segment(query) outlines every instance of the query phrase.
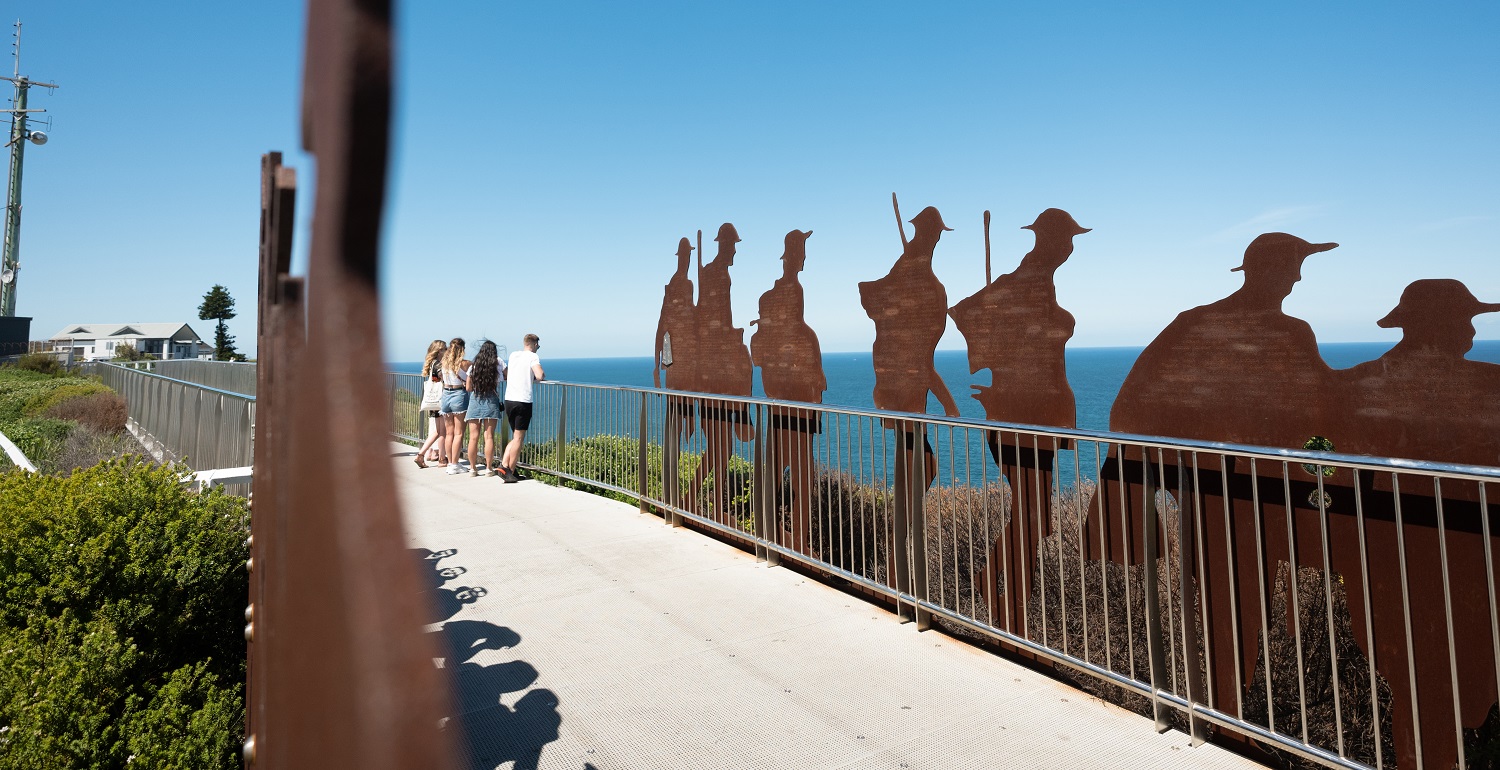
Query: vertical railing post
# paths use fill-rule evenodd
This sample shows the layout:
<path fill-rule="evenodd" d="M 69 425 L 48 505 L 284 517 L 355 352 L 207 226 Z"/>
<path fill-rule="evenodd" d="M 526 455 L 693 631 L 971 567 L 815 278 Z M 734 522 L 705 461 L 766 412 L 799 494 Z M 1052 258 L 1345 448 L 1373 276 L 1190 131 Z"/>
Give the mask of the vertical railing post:
<path fill-rule="evenodd" d="M 1145 554 L 1145 593 L 1146 630 L 1151 691 L 1151 702 L 1155 727 L 1158 732 L 1164 732 L 1170 728 L 1167 704 L 1160 698 L 1160 692 L 1170 678 L 1165 665 L 1161 609 L 1159 604 L 1158 569 L 1157 565 L 1159 528 L 1156 497 L 1158 481 L 1148 448 L 1142 447 L 1144 544 Z"/>
<path fill-rule="evenodd" d="M 559 402 L 556 435 L 555 440 L 555 456 L 556 470 L 558 474 L 555 478 L 558 485 L 562 484 L 562 478 L 561 474 L 564 470 L 564 461 L 566 442 L 567 386 L 559 386 Z"/>
<path fill-rule="evenodd" d="M 638 464 L 638 495 L 639 509 L 642 514 L 647 513 L 648 509 L 647 501 L 649 489 L 649 467 L 648 463 L 649 451 L 648 393 L 642 391 L 640 394 Z"/>
<path fill-rule="evenodd" d="M 662 466 L 663 499 L 668 503 L 664 515 L 665 523 L 674 527 L 681 526 L 681 516 L 678 512 L 682 505 L 681 493 L 680 466 L 682 409 L 685 399 L 669 395 L 666 399 L 666 411 Z M 691 412 L 687 413 L 691 420 Z"/>
<path fill-rule="evenodd" d="M 1195 466 L 1186 487 L 1194 508 L 1191 514 L 1183 501 L 1179 500 L 1178 558 L 1179 569 L 1178 578 L 1181 601 L 1181 621 L 1184 667 L 1188 698 L 1192 707 L 1206 702 L 1205 683 L 1200 675 L 1200 658 L 1202 653 L 1196 630 L 1198 626 L 1194 617 L 1189 565 L 1195 552 L 1197 502 L 1201 498 Z M 1208 725 L 1191 707 L 1187 714 L 1192 746 L 1199 746 L 1208 740 Z M 1179 450 L 1178 455 L 1178 479 L 1185 473 Z M 1178 487 L 1181 491 L 1185 485 L 1179 483 Z M 1211 632 L 1204 628 L 1205 635 Z"/>
<path fill-rule="evenodd" d="M 769 422 L 771 418 L 766 405 L 757 405 L 755 437 L 752 453 L 752 514 L 755 519 L 755 534 L 758 541 L 756 546 L 757 558 L 772 567 L 779 565 L 780 559 L 779 554 L 769 547 L 774 534 L 771 525 L 772 513 L 777 503 L 771 497 L 775 486 L 769 464 L 770 450 L 769 442 L 774 439 L 770 434 Z"/>
<path fill-rule="evenodd" d="M 912 454 L 912 480 L 909 521 L 911 528 L 911 557 L 912 595 L 920 601 L 929 600 L 928 591 L 929 580 L 926 541 L 925 492 L 927 487 L 925 423 L 918 423 L 915 438 L 916 449 Z M 932 622 L 931 612 L 918 606 L 914 611 L 917 631 L 929 630 Z"/>

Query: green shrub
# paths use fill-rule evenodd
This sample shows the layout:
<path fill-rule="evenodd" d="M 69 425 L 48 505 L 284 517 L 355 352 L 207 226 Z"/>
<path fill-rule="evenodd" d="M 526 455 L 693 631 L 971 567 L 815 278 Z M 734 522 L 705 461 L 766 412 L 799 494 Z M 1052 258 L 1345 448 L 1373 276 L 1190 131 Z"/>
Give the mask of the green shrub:
<path fill-rule="evenodd" d="M 48 767 L 124 767 L 132 754 L 147 767 L 235 768 L 243 714 L 241 687 L 244 675 L 243 609 L 247 594 L 246 547 L 248 512 L 243 501 L 215 491 L 197 495 L 181 485 L 182 466 L 155 466 L 128 458 L 106 462 L 65 477 L 11 473 L 0 475 L 0 729 L 0 769 Z"/>
<path fill-rule="evenodd" d="M 44 353 L 29 353 L 20 357 L 12 367 L 19 370 L 36 372 L 44 375 L 51 376 L 63 374 L 65 370 L 55 355 Z"/>
<path fill-rule="evenodd" d="M 63 420 L 47 418 L 24 419 L 0 420 L 0 432 L 7 436 L 33 464 L 42 467 L 58 452 L 76 423 Z"/>
<path fill-rule="evenodd" d="M 110 391 L 107 387 L 95 380 L 79 377 L 51 377 L 24 370 L 6 369 L 0 371 L 0 420 L 39 416 L 55 405 L 74 397 Z"/>
<path fill-rule="evenodd" d="M 78 381 L 66 382 L 56 379 L 54 386 L 33 394 L 27 400 L 22 409 L 23 416 L 30 417 L 42 416 L 52 409 L 68 401 L 97 394 L 109 394 L 114 392 L 102 383 L 87 381 Z"/>

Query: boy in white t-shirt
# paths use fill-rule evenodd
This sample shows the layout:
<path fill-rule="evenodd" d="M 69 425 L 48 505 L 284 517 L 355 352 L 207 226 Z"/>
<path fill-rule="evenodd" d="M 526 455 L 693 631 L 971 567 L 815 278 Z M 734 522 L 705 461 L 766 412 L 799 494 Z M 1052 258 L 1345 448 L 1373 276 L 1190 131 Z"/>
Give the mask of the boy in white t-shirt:
<path fill-rule="evenodd" d="M 536 352 L 539 348 L 539 336 L 528 333 L 523 339 L 523 349 L 512 353 L 505 368 L 506 384 L 504 410 L 514 435 L 505 448 L 499 472 L 505 483 L 514 483 L 519 480 L 515 470 L 532 414 L 533 383 L 544 380 L 544 372 Z"/>

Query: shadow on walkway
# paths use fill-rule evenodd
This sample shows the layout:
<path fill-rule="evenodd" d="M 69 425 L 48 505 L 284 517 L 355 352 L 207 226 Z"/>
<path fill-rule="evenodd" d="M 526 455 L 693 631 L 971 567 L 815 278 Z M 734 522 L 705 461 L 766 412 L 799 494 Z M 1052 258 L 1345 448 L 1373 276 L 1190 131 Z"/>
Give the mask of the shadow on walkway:
<path fill-rule="evenodd" d="M 472 660 L 482 652 L 517 648 L 523 639 L 517 631 L 485 621 L 450 619 L 464 608 L 487 595 L 485 588 L 465 586 L 446 588 L 445 584 L 468 571 L 459 566 L 439 566 L 439 562 L 457 554 L 456 548 L 438 551 L 412 549 L 408 552 L 421 563 L 434 622 L 444 622 L 437 632 L 439 647 L 446 652 L 441 666 L 450 676 L 456 719 L 445 720 L 447 730 L 457 724 L 472 770 L 493 770 L 506 763 L 513 763 L 514 770 L 536 770 L 544 747 L 558 738 L 561 718 L 557 708 L 560 699 L 553 691 L 543 688 L 528 689 L 539 679 L 536 668 L 522 659 L 483 665 Z M 507 706 L 504 695 L 526 691 Z"/>

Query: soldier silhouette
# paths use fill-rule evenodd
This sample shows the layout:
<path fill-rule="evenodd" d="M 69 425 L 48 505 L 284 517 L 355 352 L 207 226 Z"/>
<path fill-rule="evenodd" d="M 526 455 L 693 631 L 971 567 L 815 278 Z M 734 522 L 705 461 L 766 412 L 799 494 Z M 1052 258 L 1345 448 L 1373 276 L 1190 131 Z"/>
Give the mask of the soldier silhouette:
<path fill-rule="evenodd" d="M 931 261 L 942 232 L 949 231 L 936 208 L 928 206 L 910 220 L 916 231 L 889 273 L 881 279 L 859 283 L 862 306 L 877 326 L 872 357 L 876 379 L 872 398 L 877 408 L 905 412 L 925 413 L 929 391 L 936 395 L 947 416 L 958 416 L 958 406 L 934 367 L 934 351 L 946 327 L 946 290 L 932 271 Z M 923 492 L 936 477 L 937 463 L 922 422 L 887 420 L 902 437 L 896 443 L 893 482 L 892 543 L 888 551 L 888 575 L 894 587 L 920 597 L 926 594 L 926 571 L 909 569 L 907 552 L 925 553 L 925 515 L 923 511 Z M 928 620 L 924 611 L 898 604 L 898 612 L 905 618 L 914 610 L 919 626 Z M 917 435 L 921 435 L 922 462 L 917 461 Z M 923 484 L 913 483 L 917 476 L 924 476 Z"/>
<path fill-rule="evenodd" d="M 1047 208 L 1027 227 L 1035 234 L 1035 245 L 1013 273 L 1005 274 L 948 310 L 966 340 L 971 374 L 987 368 L 991 371 L 991 386 L 976 385 L 973 397 L 984 406 L 986 420 L 1072 428 L 1076 425 L 1075 397 L 1066 377 L 1065 348 L 1075 329 L 1074 317 L 1057 303 L 1054 273 L 1073 254 L 1073 237 L 1086 232 L 1066 210 Z M 1031 522 L 1028 510 L 1044 510 L 1052 488 L 1054 448 L 1067 448 L 1067 443 L 1013 446 L 1003 443 L 997 430 L 987 436 L 991 454 L 1011 488 L 1012 522 Z M 1006 585 L 1023 586 L 1031 579 L 1029 557 L 1049 531 L 1047 515 L 1041 516 L 1042 526 L 1012 527 L 1005 532 L 1015 543 Z M 996 566 L 1002 561 L 998 552 L 990 554 L 982 584 L 990 601 L 991 618 L 1000 619 Z M 1019 590 L 1010 592 L 1011 617 L 1020 617 L 1025 599 Z M 1041 496 L 1028 504 L 1028 492 Z"/>
<path fill-rule="evenodd" d="M 1314 244 L 1287 233 L 1259 234 L 1246 248 L 1242 262 L 1243 286 L 1224 299 L 1182 312 L 1140 355 L 1115 399 L 1110 418 L 1111 431 L 1300 449 L 1311 435 L 1327 436 L 1334 398 L 1332 372 L 1318 352 L 1316 338 L 1308 323 L 1283 313 L 1282 304 L 1301 277 L 1301 265 L 1308 256 L 1335 248 L 1335 243 Z M 1260 528 L 1261 517 L 1300 528 L 1318 517 L 1302 515 L 1308 495 L 1299 477 L 1283 483 L 1268 471 L 1251 472 L 1254 465 L 1206 452 L 1177 460 L 1170 451 L 1126 446 L 1112 449 L 1100 474 L 1098 497 L 1108 509 L 1088 523 L 1084 538 L 1091 552 L 1107 549 L 1109 558 L 1121 564 L 1142 564 L 1157 544 L 1143 537 L 1149 518 L 1161 522 L 1168 514 L 1158 490 L 1175 490 L 1183 496 L 1176 528 L 1192 528 L 1195 522 L 1187 511 L 1228 509 L 1229 527 L 1203 526 L 1192 531 L 1202 541 L 1203 562 L 1185 548 L 1183 569 L 1200 570 L 1207 597 L 1203 610 L 1205 635 L 1218 655 L 1213 685 L 1221 704 L 1241 698 L 1228 649 L 1239 653 L 1239 671 L 1255 671 L 1260 640 L 1257 624 L 1228 622 L 1233 607 L 1243 619 L 1260 617 L 1265 590 L 1257 569 L 1289 560 L 1289 541 L 1296 541 L 1301 565 L 1312 562 L 1303 552 L 1319 541 L 1316 535 L 1275 538 Z M 1256 558 L 1228 559 L 1238 549 L 1264 546 Z M 1188 691 L 1199 691 L 1205 681 L 1190 676 Z M 1284 497 L 1285 487 L 1301 492 L 1301 497 Z"/>
<path fill-rule="evenodd" d="M 1319 354 L 1314 333 L 1306 322 L 1283 313 L 1281 304 L 1301 277 L 1301 263 L 1310 255 L 1336 248 L 1336 243 L 1313 244 L 1295 236 L 1280 232 L 1261 234 L 1246 248 L 1242 265 L 1232 270 L 1244 272 L 1244 286 L 1223 300 L 1182 312 L 1140 355 L 1119 392 L 1111 412 L 1110 427 L 1113 431 L 1301 449 L 1309 435 L 1327 435 L 1323 402 L 1329 398 L 1330 368 Z"/>
<path fill-rule="evenodd" d="M 733 326 L 730 298 L 731 282 L 728 270 L 733 264 L 739 237 L 733 224 L 723 223 L 715 239 L 719 246 L 715 259 L 703 267 L 699 279 L 699 299 L 696 309 L 698 349 L 698 391 L 745 397 L 752 394 L 753 370 L 749 352 L 743 341 L 743 330 Z M 715 474 L 715 500 L 723 501 L 729 462 L 735 437 L 746 442 L 754 435 L 748 412 L 744 407 L 716 401 L 704 401 L 700 406 L 700 420 L 707 443 L 703 462 L 699 465 L 687 496 L 691 507 L 709 472 Z"/>
<path fill-rule="evenodd" d="M 759 319 L 750 323 L 758 327 L 750 342 L 752 360 L 760 367 L 763 388 L 768 398 L 819 404 L 827 386 L 817 334 L 804 321 L 804 294 L 798 278 L 806 259 L 805 243 L 812 231 L 793 230 L 786 234 L 783 260 L 783 275 L 759 300 Z M 819 414 L 812 411 L 774 407 L 771 414 L 768 468 L 773 490 L 772 500 L 780 501 L 783 473 L 789 469 L 791 491 L 791 548 L 805 553 L 812 506 L 813 437 L 821 428 Z"/>
<path fill-rule="evenodd" d="M 978 392 L 972 396 L 984 406 L 987 420 L 1064 427 L 1076 426 L 1074 395 L 1066 378 L 1065 347 L 1075 328 L 1074 317 L 1058 305 L 1053 275 L 1073 252 L 1073 236 L 1087 232 L 1064 210 L 1050 208 L 1041 213 L 1033 224 L 1022 228 L 1034 231 L 1036 243 L 1014 272 L 1002 276 L 948 311 L 967 342 L 970 370 L 974 373 L 986 368 L 991 369 L 992 385 L 973 385 Z"/>
<path fill-rule="evenodd" d="M 876 326 L 873 360 L 876 377 L 873 399 L 877 408 L 905 412 L 926 412 L 928 391 L 934 393 L 948 416 L 958 416 L 958 410 L 952 396 L 934 368 L 933 354 L 946 326 L 946 290 L 933 272 L 931 265 L 934 249 L 944 231 L 949 231 L 936 208 L 928 206 L 910 220 L 916 232 L 888 274 L 881 279 L 859 283 L 861 304 Z"/>
<path fill-rule="evenodd" d="M 693 248 L 688 238 L 680 238 L 677 254 L 678 262 L 676 271 L 664 288 L 664 297 L 655 336 L 655 366 L 653 372 L 654 387 L 663 387 L 663 373 L 667 389 L 693 391 L 699 388 L 698 373 L 697 329 L 695 320 L 694 285 L 688 275 Z M 693 427 L 690 410 L 686 410 L 685 418 L 686 435 L 692 435 Z M 684 410 L 678 408 L 673 410 L 680 415 Z"/>
<path fill-rule="evenodd" d="M 1348 408 L 1345 423 L 1332 433 L 1336 451 L 1444 462 L 1500 466 L 1500 365 L 1465 359 L 1477 333 L 1471 320 L 1481 313 L 1500 312 L 1500 304 L 1479 302 L 1462 282 L 1449 279 L 1416 280 L 1405 288 L 1396 308 L 1376 323 L 1382 328 L 1403 328 L 1402 341 L 1379 358 L 1338 373 Z"/>
<path fill-rule="evenodd" d="M 694 285 L 688 273 L 694 249 L 687 237 L 680 239 L 676 254 L 678 261 L 676 271 L 664 288 L 664 296 L 655 337 L 654 387 L 662 388 L 664 370 L 666 387 L 673 390 L 696 391 L 700 385 L 698 373 L 699 358 Z M 690 398 L 668 396 L 664 435 L 665 441 L 663 460 L 664 494 L 668 504 L 680 507 L 682 503 L 679 479 L 677 471 L 681 442 L 694 434 L 694 403 Z"/>
<path fill-rule="evenodd" d="M 1361 472 L 1358 481 L 1362 522 L 1356 530 L 1347 491 L 1329 486 L 1335 514 L 1329 518 L 1334 572 L 1360 576 L 1365 557 L 1374 568 L 1367 573 L 1368 597 L 1359 580 L 1347 580 L 1350 607 L 1366 600 L 1370 615 L 1350 613 L 1354 636 L 1392 687 L 1390 710 L 1399 767 L 1413 766 L 1419 754 L 1426 767 L 1452 767 L 1459 756 L 1452 737 L 1456 720 L 1467 731 L 1482 727 L 1497 698 L 1490 612 L 1488 553 L 1500 549 L 1500 528 L 1494 503 L 1484 510 L 1479 483 L 1444 478 L 1439 489 L 1429 477 L 1401 475 L 1398 488 L 1389 472 Z M 1402 340 L 1380 358 L 1334 374 L 1343 409 L 1329 435 L 1337 452 L 1500 467 L 1500 365 L 1465 359 L 1477 334 L 1471 319 L 1482 313 L 1500 312 L 1500 304 L 1479 302 L 1461 281 L 1425 278 L 1408 284 L 1394 309 L 1376 323 L 1383 328 L 1402 328 Z M 1406 572 L 1423 577 L 1408 584 L 1402 579 Z M 1451 679 L 1454 664 L 1463 680 Z M 1481 521 L 1489 517 L 1489 538 Z M 1406 634 L 1417 634 L 1408 646 Z"/>

